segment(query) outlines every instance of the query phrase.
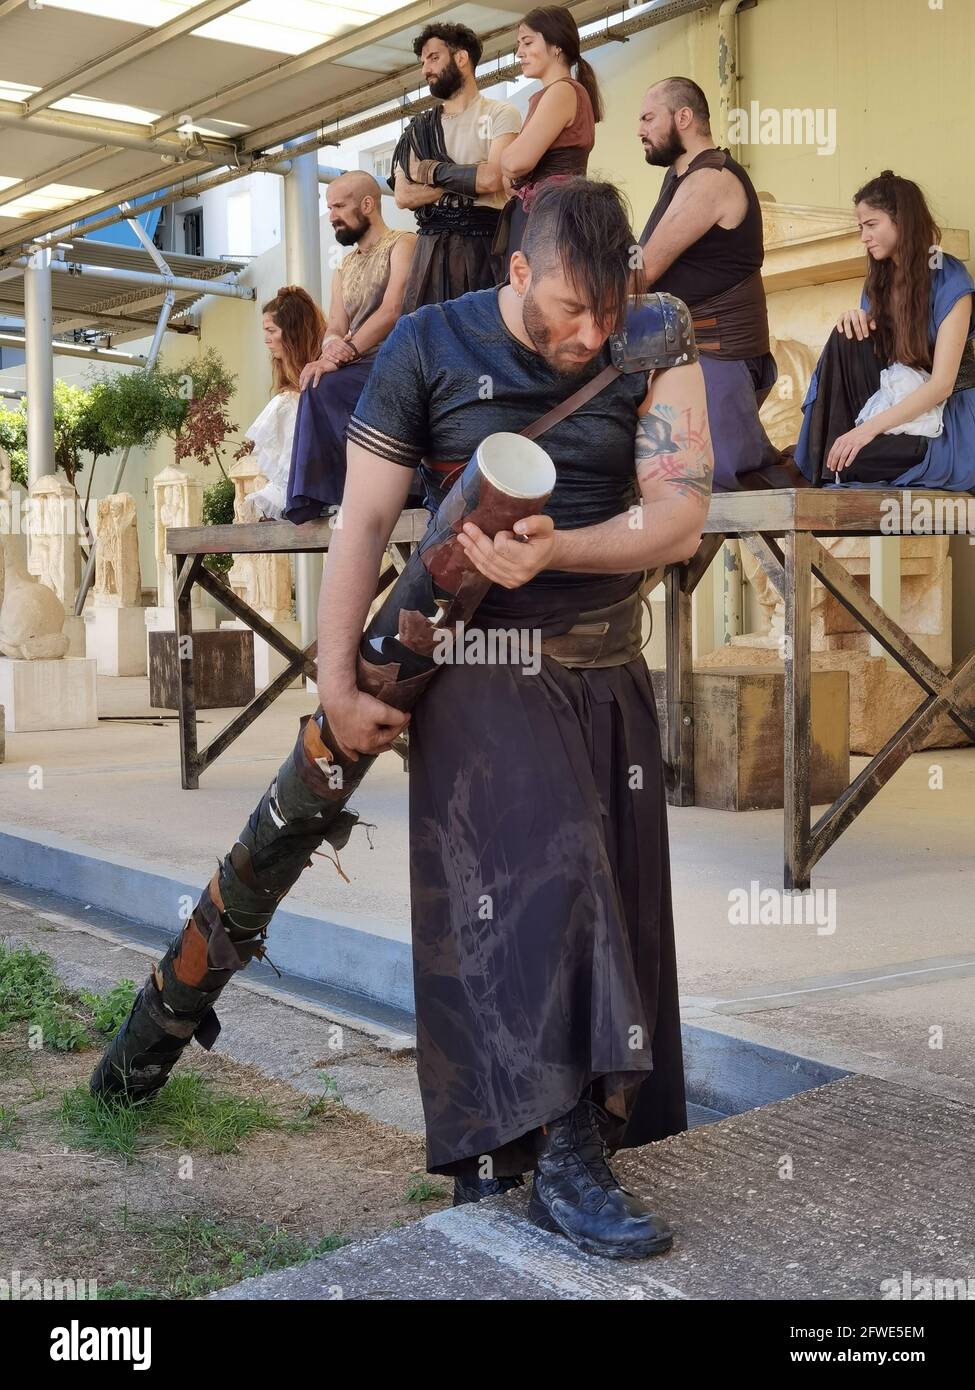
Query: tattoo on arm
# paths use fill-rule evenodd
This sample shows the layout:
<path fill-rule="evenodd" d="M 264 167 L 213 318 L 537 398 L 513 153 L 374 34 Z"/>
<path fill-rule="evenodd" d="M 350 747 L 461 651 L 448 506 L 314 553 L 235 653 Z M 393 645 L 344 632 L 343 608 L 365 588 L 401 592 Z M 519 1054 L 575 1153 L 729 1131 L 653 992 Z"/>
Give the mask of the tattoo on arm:
<path fill-rule="evenodd" d="M 635 445 L 636 474 L 640 481 L 660 481 L 672 487 L 680 495 L 706 500 L 712 494 L 713 458 L 705 411 L 687 409 L 680 412 L 665 403 L 659 403 L 639 419 Z"/>

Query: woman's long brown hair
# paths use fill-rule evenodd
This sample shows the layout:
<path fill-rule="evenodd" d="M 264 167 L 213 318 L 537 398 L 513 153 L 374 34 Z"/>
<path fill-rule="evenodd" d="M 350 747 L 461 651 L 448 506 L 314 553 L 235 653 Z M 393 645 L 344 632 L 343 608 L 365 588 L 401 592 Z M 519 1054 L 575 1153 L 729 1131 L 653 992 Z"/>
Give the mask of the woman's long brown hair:
<path fill-rule="evenodd" d="M 280 287 L 274 298 L 262 305 L 262 314 L 271 314 L 282 335 L 283 358 L 272 358 L 272 381 L 274 395 L 283 390 L 298 390 L 300 374 L 305 365 L 320 357 L 326 324 L 322 310 L 307 292 L 298 285 Z"/>
<path fill-rule="evenodd" d="M 871 314 L 877 325 L 876 338 L 878 354 L 885 364 L 901 362 L 930 372 L 932 364 L 932 346 L 929 339 L 931 280 L 931 258 L 941 239 L 941 229 L 935 222 L 920 187 L 912 181 L 885 170 L 854 193 L 854 205 L 862 202 L 887 214 L 897 226 L 896 262 L 889 257 L 877 261 L 871 257 L 864 287 Z M 894 298 L 895 285 L 899 292 L 896 304 Z"/>
<path fill-rule="evenodd" d="M 594 69 L 580 54 L 580 37 L 576 21 L 572 14 L 562 6 L 554 5 L 534 8 L 519 21 L 535 32 L 540 33 L 547 44 L 559 47 L 566 62 L 577 67 L 577 80 L 587 92 L 592 106 L 595 122 L 603 120 L 603 104 Z"/>

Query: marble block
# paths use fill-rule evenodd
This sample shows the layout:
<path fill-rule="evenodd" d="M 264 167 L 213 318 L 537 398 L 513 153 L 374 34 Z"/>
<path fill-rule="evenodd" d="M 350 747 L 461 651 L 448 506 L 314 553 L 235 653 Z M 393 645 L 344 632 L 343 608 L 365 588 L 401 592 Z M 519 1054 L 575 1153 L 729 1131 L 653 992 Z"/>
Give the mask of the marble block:
<path fill-rule="evenodd" d="M 145 624 L 147 631 L 175 631 L 175 612 L 173 607 L 150 606 L 142 610 L 145 615 Z M 198 606 L 194 604 L 191 611 L 192 627 L 194 631 L 208 631 L 217 629 L 217 612 L 214 607 Z"/>
<path fill-rule="evenodd" d="M 286 658 L 273 648 L 255 632 L 254 637 L 254 654 L 255 688 L 262 691 L 286 666 Z M 297 646 L 301 646 L 300 635 L 300 625 L 295 618 L 273 622 L 273 626 L 288 640 Z M 251 630 L 242 620 L 234 619 L 220 623 L 221 629 L 242 630 Z M 292 689 L 300 689 L 302 677 L 297 675 L 287 688 Z"/>
<path fill-rule="evenodd" d="M 111 607 L 93 606 L 86 616 L 86 653 L 96 660 L 98 674 L 116 676 L 138 676 L 147 674 L 147 643 L 145 609 L 141 607 Z"/>
<path fill-rule="evenodd" d="M 46 731 L 96 727 L 97 723 L 97 675 L 95 659 L 67 657 L 59 659 L 22 660 L 0 657 L 0 703 L 5 709 L 6 727 L 9 732 Z"/>
<path fill-rule="evenodd" d="M 70 614 L 65 617 L 62 632 L 70 639 L 66 656 L 83 658 L 87 655 L 86 648 L 86 629 L 84 617 Z"/>

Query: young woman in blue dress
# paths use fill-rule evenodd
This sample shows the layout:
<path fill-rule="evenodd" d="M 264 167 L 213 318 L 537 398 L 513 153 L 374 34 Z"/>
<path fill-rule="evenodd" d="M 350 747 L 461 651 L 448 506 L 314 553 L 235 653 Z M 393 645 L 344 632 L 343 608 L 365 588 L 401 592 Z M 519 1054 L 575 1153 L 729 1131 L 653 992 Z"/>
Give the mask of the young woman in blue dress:
<path fill-rule="evenodd" d="M 813 485 L 975 490 L 975 361 L 971 347 L 975 334 L 974 281 L 963 263 L 940 249 L 940 232 L 919 185 L 886 170 L 859 189 L 854 197 L 859 227 L 870 260 L 859 307 L 844 312 L 824 348 L 803 404 L 804 417 L 794 461 Z M 863 407 L 881 386 L 881 371 L 896 364 L 915 369 L 917 384 L 885 408 L 857 423 Z M 940 432 L 933 435 L 910 431 L 920 418 L 943 406 Z"/>

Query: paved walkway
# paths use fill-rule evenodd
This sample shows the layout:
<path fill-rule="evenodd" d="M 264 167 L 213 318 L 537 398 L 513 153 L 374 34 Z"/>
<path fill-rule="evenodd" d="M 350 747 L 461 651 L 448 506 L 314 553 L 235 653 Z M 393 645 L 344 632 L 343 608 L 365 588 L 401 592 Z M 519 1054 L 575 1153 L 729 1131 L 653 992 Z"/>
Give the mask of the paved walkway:
<path fill-rule="evenodd" d="M 582 1254 L 561 1237 L 540 1232 L 523 1216 L 524 1194 L 442 1211 L 408 1227 L 343 1249 L 309 1264 L 243 1282 L 212 1296 L 217 1299 L 474 1300 L 765 1300 L 880 1299 L 916 1278 L 955 1280 L 975 1298 L 975 1235 L 970 1178 L 975 1152 L 972 1108 L 871 1078 L 857 1076 L 671 1139 L 613 1162 L 624 1182 L 664 1213 L 677 1233 L 672 1251 L 649 1260 L 616 1262 Z"/>
<path fill-rule="evenodd" d="M 975 748 L 926 752 L 911 758 L 813 872 L 826 926 L 729 921 L 730 900 L 781 885 L 781 813 L 726 813 L 694 808 L 669 808 L 679 968 L 685 1019 L 859 1071 L 862 1063 L 891 1079 L 924 1073 L 948 1095 L 962 1096 L 975 1081 Z M 80 898 L 94 910 L 115 908 L 172 931 L 178 920 L 182 894 L 196 898 L 293 742 L 299 714 L 308 710 L 312 697 L 291 691 L 255 723 L 190 793 L 179 789 L 177 732 L 174 723 L 150 721 L 145 681 L 101 679 L 102 714 L 146 716 L 75 733 L 7 735 L 7 761 L 0 766 L 0 876 L 23 877 L 9 868 L 15 845 L 34 863 L 47 843 L 54 850 L 31 881 Z M 349 884 L 323 858 L 301 878 L 281 908 L 270 954 L 282 968 L 362 992 L 401 1010 L 411 1006 L 406 809 L 407 779 L 395 754 L 386 754 L 374 767 L 353 804 L 376 829 L 355 834 L 340 858 Z M 224 714 L 207 710 L 205 737 L 217 732 Z M 43 787 L 29 790 L 31 768 L 42 769 Z"/>
<path fill-rule="evenodd" d="M 671 809 L 669 816 L 683 1017 L 715 1051 L 698 1059 L 698 1076 L 724 1094 L 737 1091 L 736 1111 L 788 1092 L 774 1048 L 855 1075 L 684 1135 L 623 1161 L 633 1187 L 651 1197 L 680 1233 L 673 1253 L 644 1264 L 617 1266 L 583 1256 L 522 1220 L 519 1199 L 448 1212 L 239 1291 L 239 1296 L 323 1297 L 337 1283 L 346 1297 L 879 1297 L 885 1277 L 974 1277 L 971 1126 L 975 1107 L 975 748 L 916 754 L 813 872 L 817 919 L 793 926 L 775 919 L 781 868 L 781 814 Z M 89 931 L 106 929 L 112 907 L 150 924 L 120 928 L 145 953 L 154 954 L 178 921 L 181 895 L 197 896 L 290 746 L 310 696 L 291 692 L 255 724 L 190 794 L 179 789 L 176 727 L 149 717 L 143 681 L 102 681 L 102 713 L 139 716 L 76 733 L 7 735 L 7 761 L 0 768 L 0 873 L 68 894 Z M 409 1031 L 409 931 L 405 777 L 394 754 L 375 767 L 354 804 L 377 828 L 341 853 L 348 885 L 323 860 L 302 879 L 284 904 L 270 942 L 275 961 L 312 978 L 288 983 L 305 995 L 302 1015 L 283 1025 L 268 971 L 227 994 L 220 1048 L 302 1085 L 309 1050 L 320 1056 L 314 1010 L 394 1040 Z M 421 1124 L 412 1068 L 387 1075 L 355 1047 L 337 1062 L 345 1101 L 407 1129 Z M 73 963 L 81 978 L 90 967 L 91 947 L 79 938 Z M 204 737 L 217 732 L 223 715 L 210 711 Z M 17 911 L 9 907 L 0 927 L 14 928 Z M 730 1039 L 750 1046 L 745 1066 Z M 372 1002 L 349 996 L 351 986 L 374 996 Z M 743 922 L 731 910 L 739 899 L 747 905 Z"/>

